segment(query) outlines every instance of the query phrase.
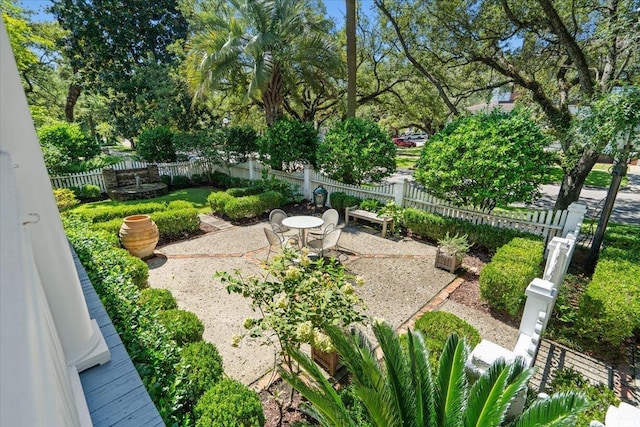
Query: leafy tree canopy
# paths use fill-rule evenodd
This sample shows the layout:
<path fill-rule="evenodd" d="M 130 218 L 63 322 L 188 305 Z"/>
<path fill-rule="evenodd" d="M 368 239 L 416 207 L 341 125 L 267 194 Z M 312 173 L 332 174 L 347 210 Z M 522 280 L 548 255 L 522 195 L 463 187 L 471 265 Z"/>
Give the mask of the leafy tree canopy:
<path fill-rule="evenodd" d="M 544 151 L 548 140 L 526 110 L 517 109 L 508 114 L 497 109 L 489 113 L 483 112 L 463 118 L 451 124 L 435 135 L 428 141 L 424 148 L 414 174 L 416 180 L 425 186 L 429 192 L 436 196 L 461 206 L 471 206 L 489 211 L 499 205 L 506 205 L 516 202 L 530 203 L 539 197 L 539 187 L 545 180 L 553 161 L 552 155 Z"/>
<path fill-rule="evenodd" d="M 316 153 L 318 145 L 318 139 L 316 131 L 311 123 L 306 123 L 291 119 L 282 118 L 266 130 L 259 143 L 259 152 L 263 161 L 267 163 L 274 169 L 279 170 L 296 168 L 306 163 L 316 166 Z"/>
<path fill-rule="evenodd" d="M 318 150 L 318 167 L 330 177 L 348 184 L 357 184 L 367 181 L 378 182 L 383 178 L 392 174 L 396 170 L 395 159 L 396 148 L 388 135 L 380 129 L 378 125 L 372 121 L 359 118 L 350 118 L 339 123 L 328 131 Z"/>
<path fill-rule="evenodd" d="M 76 124 L 62 123 L 58 122 L 53 124 L 45 125 L 38 129 L 38 136 L 45 160 L 48 171 L 52 174 L 72 173 L 77 171 L 78 165 L 81 161 L 88 161 L 100 154 L 100 148 L 98 144 L 81 130 L 80 126 Z"/>

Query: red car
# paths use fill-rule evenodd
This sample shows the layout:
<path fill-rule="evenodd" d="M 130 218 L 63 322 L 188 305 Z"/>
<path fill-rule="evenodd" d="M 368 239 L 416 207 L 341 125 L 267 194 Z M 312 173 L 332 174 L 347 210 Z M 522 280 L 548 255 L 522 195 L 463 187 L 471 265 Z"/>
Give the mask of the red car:
<path fill-rule="evenodd" d="M 407 139 L 404 137 L 393 137 L 393 140 L 392 138 L 394 144 L 400 147 L 409 148 L 416 147 L 416 143 Z"/>

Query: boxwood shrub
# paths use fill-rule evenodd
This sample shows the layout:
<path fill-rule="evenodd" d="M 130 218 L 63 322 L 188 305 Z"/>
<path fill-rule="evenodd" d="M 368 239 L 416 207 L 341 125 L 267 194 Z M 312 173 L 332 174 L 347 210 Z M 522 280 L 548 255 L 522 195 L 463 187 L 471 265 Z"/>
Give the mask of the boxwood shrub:
<path fill-rule="evenodd" d="M 198 217 L 198 210 L 194 208 L 189 208 L 187 209 L 177 209 L 155 212 L 150 215 L 152 220 L 156 223 L 161 237 L 170 238 L 192 233 L 200 229 L 200 220 Z"/>
<path fill-rule="evenodd" d="M 195 405 L 202 395 L 222 378 L 223 372 L 223 364 L 222 359 L 215 345 L 204 341 L 187 344 L 180 352 L 180 361 L 177 366 L 177 372 L 178 382 L 176 393 L 178 405 L 182 407 L 182 411 L 186 413 L 192 411 Z"/>
<path fill-rule="evenodd" d="M 212 213 L 217 214 L 224 215 L 225 211 L 225 207 L 228 202 L 233 199 L 233 196 L 226 192 L 218 191 L 220 192 L 213 192 L 208 196 L 207 201 L 211 207 Z"/>
<path fill-rule="evenodd" d="M 484 224 L 477 225 L 467 221 L 459 219 L 446 217 L 413 208 L 408 208 L 404 210 L 404 221 L 406 226 L 413 234 L 430 240 L 436 242 L 444 238 L 448 232 L 449 235 L 467 235 L 470 242 L 477 245 L 486 247 L 489 251 L 493 252 L 513 239 L 517 237 L 525 237 L 530 240 L 538 240 L 543 241 L 541 237 L 511 229 L 503 228 L 499 228 Z"/>
<path fill-rule="evenodd" d="M 447 340 L 452 333 L 456 333 L 459 337 L 464 338 L 467 344 L 472 348 L 476 346 L 481 340 L 480 334 L 477 329 L 462 319 L 451 313 L 440 311 L 431 311 L 423 314 L 415 323 L 414 328 L 423 332 L 425 338 L 425 342 L 430 352 L 430 359 L 432 366 L 436 366 L 444 348 Z"/>
<path fill-rule="evenodd" d="M 196 427 L 224 426 L 229 427 L 262 427 L 265 423 L 263 408 L 258 394 L 237 381 L 229 379 L 223 379 L 208 390 L 200 399 L 195 408 L 196 420 Z"/>
<path fill-rule="evenodd" d="M 187 310 L 172 309 L 158 312 L 158 319 L 165 327 L 171 333 L 172 337 L 179 346 L 189 343 L 201 341 L 204 330 L 204 326 L 201 320 L 193 313 Z"/>
<path fill-rule="evenodd" d="M 251 187 L 233 188 L 226 190 L 226 193 L 233 197 L 241 197 L 260 194 L 264 191 L 262 187 L 258 186 L 249 186 Z"/>
<path fill-rule="evenodd" d="M 343 192 L 332 192 L 329 196 L 330 203 L 332 208 L 336 209 L 342 217 L 345 213 L 345 208 L 348 207 L 358 205 L 362 202 L 362 199 L 354 196 L 348 195 Z"/>
<path fill-rule="evenodd" d="M 233 220 L 238 220 L 244 218 L 249 218 L 259 216 L 264 212 L 281 206 L 283 203 L 283 198 L 281 194 L 275 191 L 270 191 L 256 195 L 234 198 L 233 198 L 226 203 L 224 209 L 227 216 Z"/>
<path fill-rule="evenodd" d="M 168 289 L 149 288 L 141 290 L 138 304 L 152 311 L 168 310 L 177 308 L 177 303 L 175 298 Z"/>
<path fill-rule="evenodd" d="M 173 175 L 171 182 L 171 186 L 175 189 L 187 188 L 191 186 L 191 180 L 188 176 L 180 175 L 175 175 L 174 177 Z"/>
<path fill-rule="evenodd" d="M 524 305 L 526 288 L 533 279 L 541 276 L 543 269 L 542 265 L 544 246 L 541 241 L 522 238 L 515 238 L 508 243 L 498 249 L 491 261 L 482 270 L 480 274 L 480 289 L 481 297 L 497 310 L 504 311 L 515 316 Z"/>
<path fill-rule="evenodd" d="M 160 202 L 142 202 L 134 204 L 120 204 L 116 203 L 100 204 L 83 205 L 73 210 L 73 215 L 80 215 L 93 223 L 105 222 L 113 219 L 117 219 L 121 220 L 128 216 L 142 214 L 149 214 L 157 211 L 161 211 L 167 209 L 167 204 Z"/>

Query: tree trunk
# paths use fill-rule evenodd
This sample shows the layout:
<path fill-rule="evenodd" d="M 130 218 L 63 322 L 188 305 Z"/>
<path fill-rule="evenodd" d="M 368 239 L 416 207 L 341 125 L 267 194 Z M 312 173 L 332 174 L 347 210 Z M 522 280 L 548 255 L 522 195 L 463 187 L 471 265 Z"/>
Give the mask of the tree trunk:
<path fill-rule="evenodd" d="M 267 126 L 272 126 L 283 114 L 283 99 L 282 95 L 283 87 L 283 79 L 281 74 L 279 65 L 276 63 L 273 68 L 270 80 L 263 94 L 263 102 L 266 118 L 266 122 Z"/>
<path fill-rule="evenodd" d="M 71 83 L 69 87 L 65 105 L 65 115 L 67 122 L 72 123 L 74 122 L 74 109 L 78 99 L 82 91 L 81 87 L 73 83 Z"/>
<path fill-rule="evenodd" d="M 591 150 L 585 149 L 577 163 L 572 169 L 566 172 L 554 207 L 555 210 L 565 210 L 573 202 L 578 200 L 585 181 L 589 173 L 597 161 L 599 154 Z"/>
<path fill-rule="evenodd" d="M 346 114 L 347 118 L 355 117 L 357 101 L 356 96 L 356 69 L 357 65 L 356 60 L 356 0 L 346 0 L 346 22 L 347 76 L 347 109 Z"/>

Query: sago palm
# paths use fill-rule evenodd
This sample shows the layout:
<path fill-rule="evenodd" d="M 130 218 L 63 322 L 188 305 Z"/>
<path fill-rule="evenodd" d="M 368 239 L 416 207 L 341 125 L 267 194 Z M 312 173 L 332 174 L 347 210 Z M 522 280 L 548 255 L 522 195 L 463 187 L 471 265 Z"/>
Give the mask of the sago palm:
<path fill-rule="evenodd" d="M 267 124 L 271 125 L 282 116 L 284 97 L 287 92 L 293 92 L 294 85 L 302 83 L 313 87 L 313 76 L 320 72 L 338 69 L 341 65 L 340 55 L 330 35 L 332 23 L 321 14 L 310 0 L 203 0 L 193 18 L 198 29 L 188 44 L 187 72 L 188 80 L 195 93 L 196 98 L 205 96 L 215 89 L 234 90 L 242 86 L 246 91 L 247 97 L 262 105 L 265 111 Z"/>
<path fill-rule="evenodd" d="M 466 344 L 453 335 L 449 338 L 442 354 L 436 375 L 432 371 L 422 333 L 408 331 L 406 345 L 402 344 L 392 327 L 384 323 L 376 323 L 373 328 L 383 356 L 380 360 L 369 342 L 359 331 L 345 333 L 334 327 L 326 329 L 350 376 L 356 398 L 362 403 L 372 425 L 382 427 L 406 426 L 461 427 L 481 426 L 486 427 L 505 425 L 507 412 L 511 404 L 524 389 L 533 372 L 518 362 L 510 364 L 500 361 L 491 366 L 488 371 L 470 386 L 465 372 Z M 291 355 L 305 371 L 304 377 L 281 369 L 281 376 L 309 401 L 312 415 L 324 426 L 357 426 L 336 391 L 313 361 L 298 349 L 289 349 Z M 536 426 L 559 426 L 572 425 L 574 415 L 588 404 L 581 394 L 567 393 L 552 396 L 548 399 L 536 401 L 517 418 L 509 423 L 517 427 Z"/>

